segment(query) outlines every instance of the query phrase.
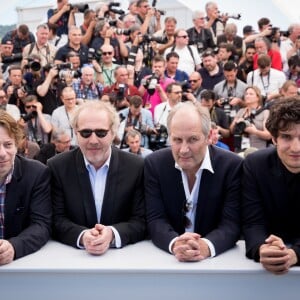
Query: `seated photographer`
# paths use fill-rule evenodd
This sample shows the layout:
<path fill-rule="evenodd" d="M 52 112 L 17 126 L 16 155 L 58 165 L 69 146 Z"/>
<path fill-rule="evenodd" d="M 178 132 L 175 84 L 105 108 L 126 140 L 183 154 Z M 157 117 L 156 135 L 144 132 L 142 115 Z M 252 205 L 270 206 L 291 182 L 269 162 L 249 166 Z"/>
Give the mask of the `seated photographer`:
<path fill-rule="evenodd" d="M 75 26 L 71 26 L 69 29 L 68 38 L 68 43 L 58 49 L 56 53 L 54 63 L 56 64 L 60 64 L 64 62 L 66 62 L 68 53 L 71 51 L 73 51 L 79 54 L 80 60 L 80 66 L 84 66 L 83 65 L 88 63 L 88 47 L 85 45 L 81 43 L 82 36 L 81 29 Z"/>
<path fill-rule="evenodd" d="M 23 101 L 26 113 L 25 115 L 22 115 L 19 121 L 20 126 L 24 128 L 28 140 L 36 142 L 39 145 L 41 145 L 49 142 L 49 135 L 52 129 L 51 120 L 51 116 L 42 113 L 42 105 L 37 99 L 36 95 L 29 95 L 24 98 Z"/>
<path fill-rule="evenodd" d="M 142 103 L 143 101 L 141 97 L 134 95 L 129 100 L 129 107 L 119 111 L 120 118 L 124 120 L 120 124 L 119 134 L 118 135 L 121 141 L 121 148 L 124 148 L 126 144 L 125 141 L 125 136 L 128 131 L 132 129 L 138 130 L 142 134 L 141 145 L 142 147 L 149 148 L 149 139 L 148 135 L 152 133 L 156 133 L 153 122 L 152 116 L 149 110 L 142 108 Z"/>
<path fill-rule="evenodd" d="M 153 152 L 152 150 L 141 147 L 141 141 L 142 137 L 140 132 L 134 129 L 128 130 L 125 136 L 125 141 L 128 146 L 128 148 L 121 149 L 124 151 L 132 153 L 143 157 L 144 158 Z"/>
<path fill-rule="evenodd" d="M 124 61 L 128 56 L 128 50 L 122 39 L 122 34 L 117 34 L 118 31 L 114 28 L 112 26 L 111 28 L 108 21 L 102 19 L 98 21 L 95 27 L 94 33 L 94 37 L 91 42 L 91 48 L 94 48 L 96 52 L 97 51 L 104 45 L 111 45 L 114 50 L 113 52 L 113 56 L 116 64 L 122 64 Z"/>
<path fill-rule="evenodd" d="M 202 106 L 206 107 L 209 111 L 210 117 L 212 122 L 213 121 L 217 126 L 218 130 L 218 134 L 223 138 L 228 138 L 230 135 L 229 124 L 229 120 L 223 109 L 220 108 L 215 105 L 216 103 L 216 96 L 214 92 L 210 90 L 205 90 L 201 93 L 201 97 L 200 101 L 201 105 Z"/>
<path fill-rule="evenodd" d="M 71 87 L 65 87 L 62 91 L 61 96 L 61 100 L 63 104 L 63 106 L 61 106 L 55 109 L 52 114 L 51 119 L 51 123 L 53 127 L 53 128 L 60 129 L 64 129 L 68 134 L 71 138 L 71 145 L 77 145 L 77 142 L 74 131 L 71 125 L 71 123 L 72 117 L 75 112 L 77 108 L 76 101 L 76 95 L 74 89 Z"/>
<path fill-rule="evenodd" d="M 138 90 L 134 85 L 128 84 L 129 74 L 127 69 L 123 66 L 117 66 L 114 72 L 115 83 L 109 86 L 106 86 L 103 91 L 103 94 L 115 94 L 118 100 L 115 105 L 117 110 L 129 106 L 129 104 L 127 100 L 125 100 L 134 95 L 140 96 L 140 94 Z"/>
<path fill-rule="evenodd" d="M 254 147 L 258 149 L 266 148 L 268 146 L 268 142 L 271 140 L 271 136 L 265 125 L 267 119 L 269 115 L 269 109 L 262 105 L 262 98 L 260 90 L 255 86 L 251 86 L 246 88 L 244 97 L 245 107 L 240 109 L 234 119 L 230 126 L 230 130 L 234 137 L 234 144 L 235 152 L 240 152 L 250 147 Z"/>
<path fill-rule="evenodd" d="M 220 82 L 216 84 L 213 90 L 216 95 L 217 99 L 217 105 L 223 109 L 230 119 L 230 122 L 234 118 L 238 109 L 244 106 L 243 96 L 247 85 L 243 82 L 237 78 L 237 68 L 238 68 L 236 63 L 232 61 L 229 61 L 225 63 L 223 71 L 225 79 Z"/>
<path fill-rule="evenodd" d="M 211 122 L 211 128 L 210 139 L 211 145 L 214 145 L 218 147 L 226 150 L 230 150 L 229 146 L 219 140 L 223 137 L 219 134 L 219 128 L 216 124 L 215 122 Z"/>
<path fill-rule="evenodd" d="M 68 132 L 64 129 L 60 128 L 61 129 L 53 129 L 52 133 L 51 134 L 51 142 L 43 145 L 41 147 L 34 157 L 34 159 L 46 164 L 48 159 L 60 153 L 68 151 L 74 148 L 71 144 L 71 138 Z"/>
<path fill-rule="evenodd" d="M 88 65 L 84 66 L 81 70 L 82 76 L 81 74 L 81 79 L 76 80 L 78 81 L 73 81 L 72 86 L 76 94 L 76 99 L 78 104 L 81 104 L 86 101 L 91 100 L 99 100 L 101 97 L 103 89 L 103 85 L 100 83 L 95 81 L 95 74 L 96 74 L 95 70 L 92 66 Z M 100 68 L 99 64 L 97 68 Z"/>
<path fill-rule="evenodd" d="M 183 93 L 181 84 L 178 82 L 172 82 L 166 87 L 167 101 L 164 102 L 159 104 L 155 107 L 154 114 L 154 122 L 155 126 L 158 125 L 163 125 L 167 128 L 167 121 L 169 113 L 173 107 L 177 104 L 182 101 L 182 97 Z"/>
<path fill-rule="evenodd" d="M 12 104 L 8 104 L 8 99 L 5 90 L 1 89 L 0 90 L 0 110 L 4 110 L 12 117 L 17 121 L 20 119 L 20 111 L 18 107 L 16 105 Z"/>

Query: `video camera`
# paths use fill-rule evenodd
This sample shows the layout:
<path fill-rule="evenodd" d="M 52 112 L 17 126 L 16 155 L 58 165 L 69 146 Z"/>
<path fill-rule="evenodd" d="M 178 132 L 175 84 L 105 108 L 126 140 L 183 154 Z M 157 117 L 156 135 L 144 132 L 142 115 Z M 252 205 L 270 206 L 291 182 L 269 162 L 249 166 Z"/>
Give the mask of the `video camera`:
<path fill-rule="evenodd" d="M 70 10 L 75 9 L 73 8 L 77 8 L 78 10 L 78 12 L 84 13 L 85 11 L 85 10 L 89 9 L 89 5 L 84 3 L 80 3 L 76 4 L 70 4 Z"/>

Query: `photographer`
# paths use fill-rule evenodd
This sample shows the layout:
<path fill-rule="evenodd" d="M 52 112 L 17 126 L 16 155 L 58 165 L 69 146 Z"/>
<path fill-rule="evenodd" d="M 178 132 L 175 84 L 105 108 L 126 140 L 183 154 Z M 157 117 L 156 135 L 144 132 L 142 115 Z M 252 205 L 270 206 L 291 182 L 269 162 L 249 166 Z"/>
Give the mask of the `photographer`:
<path fill-rule="evenodd" d="M 86 11 L 85 9 L 83 23 L 80 27 L 82 34 L 82 38 L 81 40 L 82 44 L 89 46 L 91 42 L 93 35 L 95 26 L 97 22 L 96 17 L 96 12 L 92 9 L 87 9 Z"/>
<path fill-rule="evenodd" d="M 147 76 L 143 78 L 141 84 L 139 88 L 140 95 L 142 95 L 144 101 L 144 107 L 150 110 L 154 115 L 155 106 L 167 100 L 167 96 L 165 92 L 166 87 L 175 80 L 168 78 L 164 75 L 166 62 L 162 56 L 155 56 L 152 61 L 152 75 Z"/>
<path fill-rule="evenodd" d="M 128 50 L 122 39 L 122 34 L 117 34 L 117 31 L 112 27 L 110 25 L 105 19 L 102 19 L 97 22 L 94 32 L 94 37 L 91 42 L 91 48 L 94 48 L 96 52 L 97 51 L 104 45 L 110 45 L 113 47 L 114 51 L 113 56 L 115 59 L 115 63 L 118 64 L 122 64 L 124 59 L 128 58 Z"/>
<path fill-rule="evenodd" d="M 251 86 L 246 88 L 244 98 L 244 100 L 246 107 L 239 110 L 232 123 L 230 126 L 230 130 L 234 137 L 235 148 L 235 152 L 239 152 L 246 149 L 250 147 L 254 147 L 258 149 L 266 148 L 268 144 L 267 142 L 271 140 L 271 136 L 269 132 L 265 126 L 266 121 L 269 115 L 269 110 L 264 108 L 262 105 L 262 98 L 260 90 L 255 86 Z"/>
<path fill-rule="evenodd" d="M 58 25 L 57 30 L 57 35 L 60 37 L 65 34 L 65 39 L 68 34 L 68 28 L 71 26 L 75 25 L 75 18 L 74 14 L 71 14 L 71 10 L 72 10 L 71 6 L 68 2 L 68 0 L 57 0 L 57 8 L 55 9 L 49 9 L 47 13 L 48 21 L 49 23 Z"/>
<path fill-rule="evenodd" d="M 20 119 L 20 111 L 16 105 L 12 104 L 8 104 L 8 99 L 6 93 L 3 89 L 0 89 L 0 110 L 4 110 L 10 115 L 17 121 Z"/>
<path fill-rule="evenodd" d="M 188 28 L 187 33 L 189 37 L 189 45 L 193 45 L 197 48 L 199 55 L 208 48 L 212 48 L 212 49 L 216 47 L 211 31 L 205 27 L 206 25 L 205 16 L 204 12 L 200 11 L 194 11 L 193 16 L 192 15 L 194 27 Z"/>
<path fill-rule="evenodd" d="M 160 14 L 159 10 L 155 9 L 154 7 L 150 7 L 148 0 L 138 0 L 136 6 L 137 6 L 137 10 L 136 19 L 137 24 L 141 25 L 141 33 L 144 34 L 153 34 L 159 30 L 161 29 Z"/>
<path fill-rule="evenodd" d="M 179 56 L 176 52 L 169 52 L 166 56 L 166 66 L 165 75 L 166 77 L 174 79 L 176 81 L 181 81 L 179 82 L 188 81 L 189 77 L 187 73 L 186 72 L 179 69 L 178 70 Z"/>
<path fill-rule="evenodd" d="M 43 113 L 51 115 L 54 110 L 61 105 L 62 105 L 62 103 L 60 99 L 60 91 L 58 75 L 59 71 L 58 71 L 57 67 L 50 65 L 46 65 L 43 69 L 44 74 L 44 78 L 41 79 L 36 85 L 36 89 L 38 100 L 38 101 L 42 103 L 43 109 Z"/>
<path fill-rule="evenodd" d="M 104 88 L 103 93 L 105 95 L 115 95 L 116 97 L 116 103 L 114 103 L 114 105 L 118 111 L 122 108 L 130 106 L 129 105 L 128 99 L 132 96 L 140 96 L 140 94 L 138 90 L 135 86 L 128 83 L 129 75 L 128 70 L 123 66 L 118 66 L 114 71 L 115 83 L 111 85 Z"/>
<path fill-rule="evenodd" d="M 21 119 L 20 119 L 19 123 L 24 129 L 28 140 L 33 141 L 40 145 L 44 144 L 49 142 L 49 135 L 52 129 L 51 119 L 50 115 L 42 114 L 42 104 L 37 101 L 37 97 L 35 95 L 31 95 L 24 98 L 23 102 L 25 107 L 26 115 L 22 115 Z"/>
<path fill-rule="evenodd" d="M 124 128 L 123 133 L 120 134 L 120 138 L 122 142 L 120 147 L 123 148 L 125 144 L 125 136 L 128 131 L 133 129 L 137 130 L 141 133 L 142 137 L 141 144 L 142 147 L 149 148 L 149 139 L 148 135 L 152 133 L 157 133 L 154 127 L 152 116 L 150 112 L 146 109 L 142 108 L 142 98 L 139 96 L 132 96 L 129 101 L 129 107 L 124 109 L 119 112 L 119 114 L 123 119 L 120 125 L 120 128 Z"/>
<path fill-rule="evenodd" d="M 95 81 L 95 71 L 93 67 L 89 65 L 82 67 L 81 72 L 82 72 L 81 79 L 74 81 L 73 82 L 72 86 L 76 94 L 76 99 L 78 104 L 81 104 L 86 101 L 91 100 L 98 100 L 101 98 L 103 89 L 103 85 L 100 83 Z M 100 68 L 99 64 L 97 68 Z M 100 72 L 100 70 L 97 71 Z"/>

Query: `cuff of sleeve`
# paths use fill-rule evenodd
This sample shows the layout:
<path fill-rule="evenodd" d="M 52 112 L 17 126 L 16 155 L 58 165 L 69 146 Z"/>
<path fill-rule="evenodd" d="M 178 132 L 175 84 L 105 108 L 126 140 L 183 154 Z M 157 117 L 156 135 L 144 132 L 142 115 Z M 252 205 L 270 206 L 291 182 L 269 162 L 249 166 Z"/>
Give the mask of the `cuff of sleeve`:
<path fill-rule="evenodd" d="M 77 240 L 76 244 L 77 248 L 81 249 L 85 249 L 86 248 L 82 245 L 80 243 L 81 238 L 83 234 L 87 231 L 89 231 L 87 229 L 85 230 L 83 230 L 78 237 Z"/>
<path fill-rule="evenodd" d="M 203 238 L 201 239 L 207 244 L 211 254 L 210 257 L 212 257 L 216 256 L 215 248 L 211 241 L 207 240 L 209 239 Z"/>
<path fill-rule="evenodd" d="M 169 251 L 172 255 L 173 254 L 172 249 L 173 245 L 176 241 L 178 238 L 179 237 L 176 237 L 172 239 L 169 245 Z"/>
<path fill-rule="evenodd" d="M 110 228 L 111 228 L 114 234 L 114 238 L 111 244 L 111 247 L 120 248 L 122 247 L 121 240 L 120 236 L 117 230 L 112 226 L 107 226 Z"/>

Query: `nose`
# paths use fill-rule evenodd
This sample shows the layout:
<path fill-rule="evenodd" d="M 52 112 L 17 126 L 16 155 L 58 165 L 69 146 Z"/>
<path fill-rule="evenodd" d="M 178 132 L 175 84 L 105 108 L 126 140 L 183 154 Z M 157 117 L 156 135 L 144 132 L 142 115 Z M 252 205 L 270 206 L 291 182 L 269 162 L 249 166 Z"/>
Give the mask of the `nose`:
<path fill-rule="evenodd" d="M 189 147 L 187 142 L 183 141 L 180 148 L 180 153 L 183 154 L 190 152 L 189 151 Z"/>
<path fill-rule="evenodd" d="M 95 133 L 96 132 L 92 132 L 91 136 L 88 138 L 89 140 L 88 139 L 89 143 L 90 143 L 94 144 L 99 142 L 98 138 Z"/>
<path fill-rule="evenodd" d="M 2 143 L 0 146 L 0 157 L 2 158 L 6 155 L 6 151 L 4 146 L 3 145 Z"/>
<path fill-rule="evenodd" d="M 300 137 L 297 137 L 293 139 L 291 146 L 291 150 L 298 153 L 300 152 Z"/>

